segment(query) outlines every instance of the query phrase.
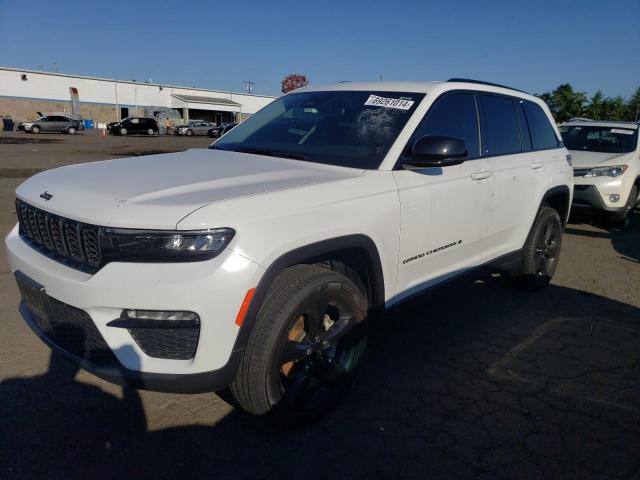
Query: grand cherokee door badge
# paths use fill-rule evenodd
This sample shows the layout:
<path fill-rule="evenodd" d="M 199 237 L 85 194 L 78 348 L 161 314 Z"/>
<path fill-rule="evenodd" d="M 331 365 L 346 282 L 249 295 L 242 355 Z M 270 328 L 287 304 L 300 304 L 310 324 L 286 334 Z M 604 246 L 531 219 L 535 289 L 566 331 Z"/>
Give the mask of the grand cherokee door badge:
<path fill-rule="evenodd" d="M 402 265 L 418 259 L 437 253 L 441 251 L 458 245 L 462 243 L 462 239 L 454 242 L 441 246 L 406 259 L 402 261 Z"/>

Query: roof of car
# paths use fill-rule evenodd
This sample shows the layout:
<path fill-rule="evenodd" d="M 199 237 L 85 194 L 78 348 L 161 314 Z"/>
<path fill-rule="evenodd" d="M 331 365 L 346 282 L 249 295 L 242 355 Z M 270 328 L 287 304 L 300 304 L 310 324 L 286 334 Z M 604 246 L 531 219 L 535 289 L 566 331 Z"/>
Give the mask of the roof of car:
<path fill-rule="evenodd" d="M 342 82 L 333 84 L 321 85 L 315 85 L 301 88 L 300 91 L 325 91 L 329 90 L 352 91 L 358 91 L 365 90 L 372 91 L 407 92 L 424 93 L 429 94 L 429 92 L 459 89 L 474 90 L 501 93 L 516 96 L 537 101 L 541 101 L 533 96 L 517 89 L 487 82 L 465 79 L 452 79 L 447 81 L 387 81 L 365 82 Z"/>
<path fill-rule="evenodd" d="M 632 129 L 638 129 L 639 127 L 638 122 L 624 121 L 605 121 L 595 120 L 581 119 L 579 120 L 570 120 L 562 124 L 561 126 L 589 126 L 621 128 Z"/>

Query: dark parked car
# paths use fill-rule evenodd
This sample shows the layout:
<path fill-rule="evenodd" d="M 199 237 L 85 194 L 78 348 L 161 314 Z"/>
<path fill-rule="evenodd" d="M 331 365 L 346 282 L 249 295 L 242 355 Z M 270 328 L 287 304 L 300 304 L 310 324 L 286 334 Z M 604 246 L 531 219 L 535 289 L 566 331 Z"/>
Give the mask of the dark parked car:
<path fill-rule="evenodd" d="M 139 117 L 127 117 L 119 122 L 115 122 L 107 124 L 107 128 L 111 134 L 115 135 L 142 134 L 152 135 L 158 133 L 158 125 L 155 119 Z"/>
<path fill-rule="evenodd" d="M 207 133 L 210 137 L 214 138 L 218 138 L 220 137 L 232 129 L 238 124 L 236 123 L 224 123 L 216 127 L 209 129 Z"/>
<path fill-rule="evenodd" d="M 83 123 L 79 120 L 77 120 L 63 116 L 52 115 L 48 116 L 43 116 L 32 122 L 24 122 L 20 124 L 17 129 L 36 134 L 42 132 L 56 132 L 74 134 L 78 131 L 84 129 Z"/>

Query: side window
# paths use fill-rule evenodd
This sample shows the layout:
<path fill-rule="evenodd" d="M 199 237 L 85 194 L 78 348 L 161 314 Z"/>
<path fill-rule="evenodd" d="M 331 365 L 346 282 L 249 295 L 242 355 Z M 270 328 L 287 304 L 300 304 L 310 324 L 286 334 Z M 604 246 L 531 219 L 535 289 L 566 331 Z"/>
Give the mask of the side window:
<path fill-rule="evenodd" d="M 132 120 L 131 118 L 131 123 L 134 124 L 138 124 L 140 120 L 137 118 L 133 118 Z"/>
<path fill-rule="evenodd" d="M 522 152 L 517 115 L 513 99 L 508 97 L 483 94 L 479 96 L 483 117 L 483 156 L 500 155 Z"/>
<path fill-rule="evenodd" d="M 456 138 L 464 140 L 468 153 L 468 158 L 479 158 L 479 139 L 477 111 L 474 96 L 471 92 L 447 94 L 436 101 L 414 133 L 413 140 L 426 135 L 438 135 Z"/>
<path fill-rule="evenodd" d="M 526 117 L 524 113 L 524 100 L 516 100 L 516 108 L 520 127 L 522 144 L 522 151 L 532 151 L 532 144 L 530 132 L 528 124 Z"/>
<path fill-rule="evenodd" d="M 558 148 L 559 141 L 552 126 L 551 125 L 547 116 L 540 106 L 530 101 L 524 101 L 524 108 L 530 130 L 534 150 Z"/>

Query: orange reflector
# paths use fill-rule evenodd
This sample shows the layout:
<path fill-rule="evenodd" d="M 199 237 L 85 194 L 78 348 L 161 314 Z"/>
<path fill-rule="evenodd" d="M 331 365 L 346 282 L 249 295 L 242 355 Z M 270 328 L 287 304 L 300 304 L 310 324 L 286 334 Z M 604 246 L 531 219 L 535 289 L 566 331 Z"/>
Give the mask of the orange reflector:
<path fill-rule="evenodd" d="M 243 301 L 241 306 L 239 310 L 235 321 L 236 325 L 241 326 L 243 323 L 256 289 L 252 288 L 253 289 L 248 290 Z"/>

